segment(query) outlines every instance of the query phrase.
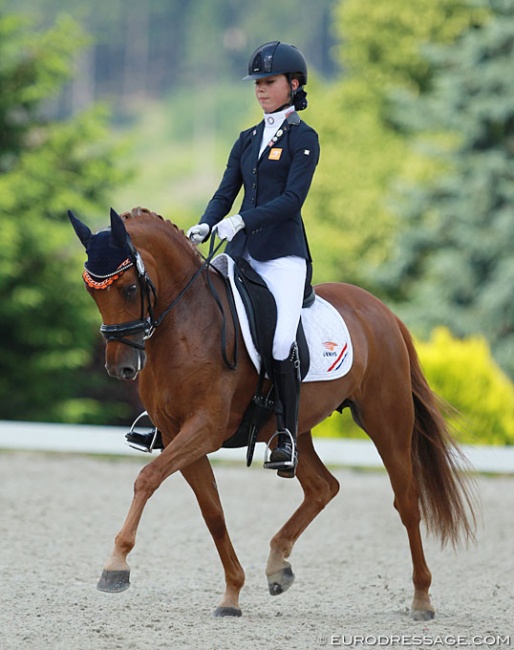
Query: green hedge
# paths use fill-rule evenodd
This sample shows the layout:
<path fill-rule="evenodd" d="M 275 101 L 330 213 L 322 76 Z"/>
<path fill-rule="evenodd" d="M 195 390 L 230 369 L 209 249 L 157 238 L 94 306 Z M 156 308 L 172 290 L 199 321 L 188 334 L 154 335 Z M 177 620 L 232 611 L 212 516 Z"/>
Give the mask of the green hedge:
<path fill-rule="evenodd" d="M 416 346 L 425 375 L 432 389 L 460 413 L 460 417 L 451 417 L 450 423 L 454 428 L 459 441 L 473 444 L 514 445 L 514 385 L 493 360 L 488 344 L 483 337 L 473 337 L 463 340 L 454 338 L 446 328 L 436 328 L 427 342 L 416 341 Z M 339 437 L 366 438 L 365 434 L 354 424 L 347 408 L 341 417 L 336 413 L 314 429 L 314 435 L 325 437 Z"/>

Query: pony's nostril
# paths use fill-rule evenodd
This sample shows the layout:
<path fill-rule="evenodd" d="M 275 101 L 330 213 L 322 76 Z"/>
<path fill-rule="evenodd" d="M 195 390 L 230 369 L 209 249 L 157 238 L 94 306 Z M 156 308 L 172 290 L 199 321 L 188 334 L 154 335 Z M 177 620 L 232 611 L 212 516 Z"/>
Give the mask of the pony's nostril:
<path fill-rule="evenodd" d="M 131 380 L 135 378 L 137 374 L 137 370 L 135 367 L 131 366 L 126 366 L 121 369 L 121 373 L 120 374 L 122 379 L 129 380 Z"/>

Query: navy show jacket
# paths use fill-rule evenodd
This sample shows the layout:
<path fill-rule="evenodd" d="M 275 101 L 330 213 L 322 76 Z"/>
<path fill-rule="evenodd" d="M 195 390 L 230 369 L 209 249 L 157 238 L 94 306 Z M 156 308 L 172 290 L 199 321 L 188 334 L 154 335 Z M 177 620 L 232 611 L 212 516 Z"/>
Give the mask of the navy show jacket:
<path fill-rule="evenodd" d="M 264 120 L 258 125 L 242 132 L 232 148 L 220 186 L 209 203 L 200 222 L 208 224 L 211 228 L 228 214 L 242 186 L 244 186 L 244 197 L 239 212 L 246 226 L 227 245 L 225 252 L 235 258 L 242 255 L 246 245 L 251 256 L 260 261 L 270 260 L 289 255 L 295 255 L 311 260 L 301 213 L 302 206 L 307 196 L 319 157 L 319 145 L 317 132 L 300 119 L 297 113 L 293 111 L 278 129 L 274 138 L 259 157 L 264 127 Z"/>

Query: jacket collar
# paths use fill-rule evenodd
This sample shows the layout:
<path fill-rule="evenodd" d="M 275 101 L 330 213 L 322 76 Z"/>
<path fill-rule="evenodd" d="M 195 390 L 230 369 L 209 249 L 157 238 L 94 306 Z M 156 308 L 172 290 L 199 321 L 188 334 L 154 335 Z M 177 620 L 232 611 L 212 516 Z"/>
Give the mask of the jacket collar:
<path fill-rule="evenodd" d="M 276 146 L 281 141 L 292 126 L 296 126 L 300 123 L 301 119 L 296 111 L 292 111 L 285 119 L 280 126 L 278 126 L 275 134 L 272 138 L 270 142 L 263 151 L 262 155 L 259 158 L 259 152 L 265 125 L 264 119 L 253 129 L 252 135 L 253 137 L 252 146 L 252 153 L 253 159 L 257 161 L 257 163 L 265 157 L 269 152 L 271 148 Z"/>

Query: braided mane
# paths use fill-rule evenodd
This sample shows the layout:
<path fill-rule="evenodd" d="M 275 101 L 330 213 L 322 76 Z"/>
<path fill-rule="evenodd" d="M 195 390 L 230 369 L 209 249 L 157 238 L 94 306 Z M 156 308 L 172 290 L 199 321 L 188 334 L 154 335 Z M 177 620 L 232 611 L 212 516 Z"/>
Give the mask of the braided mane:
<path fill-rule="evenodd" d="M 146 208 L 138 206 L 129 211 L 120 214 L 121 218 L 125 220 L 138 217 L 144 216 L 148 216 L 156 218 L 164 222 L 164 218 L 160 215 Z"/>
<path fill-rule="evenodd" d="M 163 217 L 159 214 L 145 207 L 137 206 L 126 212 L 121 213 L 120 216 L 125 221 L 140 217 L 151 217 L 159 220 L 168 226 L 174 229 L 178 235 L 182 235 L 178 240 L 186 242 L 188 246 L 197 258 L 201 261 L 202 257 L 196 246 L 192 243 L 181 228 L 171 221 Z"/>

